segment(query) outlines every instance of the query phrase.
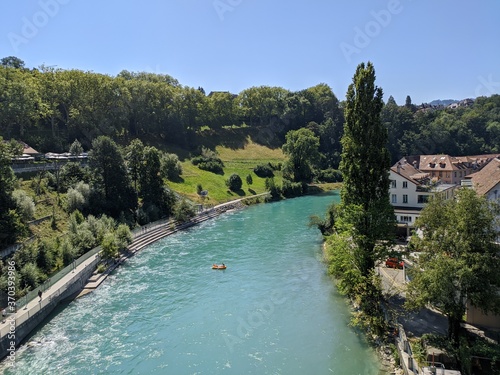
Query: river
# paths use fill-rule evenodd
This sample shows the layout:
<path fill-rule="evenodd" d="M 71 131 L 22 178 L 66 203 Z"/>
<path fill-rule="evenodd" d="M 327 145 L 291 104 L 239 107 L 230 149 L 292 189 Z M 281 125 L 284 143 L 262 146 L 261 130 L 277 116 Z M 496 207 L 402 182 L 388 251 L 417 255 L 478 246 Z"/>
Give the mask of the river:
<path fill-rule="evenodd" d="M 5 374 L 239 374 L 311 374 L 368 375 L 379 373 L 379 363 L 373 350 L 368 347 L 362 336 L 349 327 L 349 311 L 344 298 L 339 296 L 321 261 L 321 235 L 317 229 L 308 227 L 309 216 L 313 214 L 323 215 L 331 201 L 339 199 L 336 192 L 252 206 L 243 210 L 231 212 L 187 230 L 165 238 L 143 250 L 115 271 L 95 292 L 59 308 L 49 321 L 36 331 L 18 351 L 15 369 L 6 369 Z M 211 270 L 212 263 L 226 263 L 227 270 Z"/>

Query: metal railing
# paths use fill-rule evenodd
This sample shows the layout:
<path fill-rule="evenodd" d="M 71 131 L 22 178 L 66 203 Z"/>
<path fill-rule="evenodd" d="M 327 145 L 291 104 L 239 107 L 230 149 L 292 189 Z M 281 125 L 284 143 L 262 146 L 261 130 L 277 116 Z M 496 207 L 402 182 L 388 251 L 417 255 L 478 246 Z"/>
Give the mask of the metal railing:
<path fill-rule="evenodd" d="M 17 304 L 17 308 L 20 309 L 25 306 L 33 300 L 38 298 L 38 292 L 42 290 L 42 293 L 46 291 L 52 286 L 68 274 L 73 271 L 81 264 L 87 260 L 101 251 L 100 246 L 87 252 L 67 266 L 53 275 L 35 289 L 29 292 L 24 296 L 19 299 Z"/>
<path fill-rule="evenodd" d="M 17 306 L 17 312 L 15 318 L 15 323 L 14 327 L 17 327 L 24 323 L 32 317 L 36 315 L 39 311 L 43 309 L 49 305 L 53 304 L 54 300 L 58 301 L 58 298 L 72 286 L 77 280 L 82 278 L 82 275 L 79 273 L 75 273 L 75 276 L 73 277 L 55 291 L 51 293 L 50 298 L 44 298 L 36 304 L 28 308 L 27 304 L 25 305 Z M 6 325 L 0 329 L 0 337 L 4 337 L 5 335 L 12 331 L 10 320 L 14 318 L 12 317 L 6 316 L 8 317 L 4 317 Z M 38 288 L 35 295 L 38 299 Z M 90 264 L 84 268 L 84 269 L 91 265 Z M 82 279 L 82 283 L 86 281 Z M 68 265 L 64 270 L 69 267 Z M 30 303 L 31 299 L 27 302 Z"/>

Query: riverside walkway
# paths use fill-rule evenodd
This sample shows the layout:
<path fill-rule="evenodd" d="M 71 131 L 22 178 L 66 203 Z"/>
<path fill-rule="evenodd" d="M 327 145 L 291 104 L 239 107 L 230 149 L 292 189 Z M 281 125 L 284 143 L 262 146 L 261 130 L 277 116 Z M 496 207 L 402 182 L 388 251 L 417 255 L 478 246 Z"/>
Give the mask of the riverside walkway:
<path fill-rule="evenodd" d="M 128 247 L 128 251 L 122 255 L 120 259 L 114 263 L 102 274 L 93 274 L 89 279 L 86 275 L 89 267 L 95 268 L 100 259 L 100 253 L 97 252 L 80 263 L 74 262 L 73 269 L 54 283 L 49 282 L 44 288 L 37 288 L 38 291 L 43 289 L 41 299 L 33 293 L 36 297 L 23 302 L 24 297 L 17 301 L 18 308 L 16 312 L 2 317 L 0 324 L 0 340 L 7 335 L 16 335 L 16 327 L 20 326 L 45 308 L 53 306 L 67 290 L 79 284 L 79 292 L 73 294 L 81 296 L 90 292 L 99 286 L 114 269 L 126 259 L 150 244 L 178 231 L 195 225 L 228 211 L 244 207 L 243 200 L 253 198 L 267 196 L 268 192 L 221 204 L 200 213 L 189 221 L 182 223 L 171 220 L 162 221 L 149 224 L 133 231 L 133 241 Z"/>

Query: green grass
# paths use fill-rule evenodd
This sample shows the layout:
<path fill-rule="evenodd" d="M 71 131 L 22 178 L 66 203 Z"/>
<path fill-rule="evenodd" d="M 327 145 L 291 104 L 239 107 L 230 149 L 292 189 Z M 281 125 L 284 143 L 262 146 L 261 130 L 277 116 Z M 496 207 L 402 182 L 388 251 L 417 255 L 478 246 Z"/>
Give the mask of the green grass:
<path fill-rule="evenodd" d="M 193 201 L 199 203 L 215 205 L 242 197 L 247 197 L 266 192 L 265 185 L 265 179 L 259 177 L 253 173 L 253 168 L 258 165 L 270 162 L 274 164 L 283 163 L 286 158 L 280 149 L 272 149 L 253 143 L 248 137 L 243 148 L 237 149 L 217 145 L 216 150 L 224 164 L 224 175 L 216 174 L 206 171 L 201 170 L 196 166 L 192 165 L 190 160 L 183 161 L 182 165 L 183 169 L 182 180 L 178 182 L 168 182 L 169 187 Z M 232 173 L 237 173 L 241 178 L 243 182 L 242 190 L 237 193 L 229 191 L 225 183 Z M 203 189 L 208 191 L 208 196 L 204 198 L 199 197 L 196 192 L 198 183 L 202 185 Z M 280 172 L 275 172 L 276 183 L 281 184 L 282 178 Z M 252 177 L 253 182 L 250 186 L 246 182 L 246 176 L 250 174 Z"/>

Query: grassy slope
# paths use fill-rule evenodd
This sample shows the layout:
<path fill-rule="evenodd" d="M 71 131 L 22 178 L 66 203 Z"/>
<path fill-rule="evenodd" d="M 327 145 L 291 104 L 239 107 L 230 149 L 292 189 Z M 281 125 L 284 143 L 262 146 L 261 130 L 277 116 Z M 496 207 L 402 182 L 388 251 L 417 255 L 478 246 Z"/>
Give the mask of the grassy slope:
<path fill-rule="evenodd" d="M 199 203 L 210 204 L 216 204 L 242 197 L 249 196 L 265 192 L 265 179 L 260 178 L 253 173 L 253 168 L 258 165 L 270 162 L 275 164 L 284 162 L 285 157 L 280 149 L 272 149 L 255 143 L 248 137 L 241 148 L 233 148 L 225 146 L 216 146 L 215 148 L 224 164 L 224 176 L 201 170 L 192 164 L 188 159 L 182 162 L 183 169 L 182 180 L 179 182 L 169 182 L 169 186 L 174 190 L 194 201 Z M 232 173 L 237 173 L 241 178 L 243 182 L 242 191 L 236 193 L 229 191 L 225 184 L 225 182 Z M 197 184 L 201 184 L 204 190 L 208 190 L 208 197 L 203 200 L 196 193 Z M 246 183 L 246 176 L 250 174 L 253 180 L 252 186 Z M 281 184 L 281 176 L 278 172 L 276 175 L 276 181 Z"/>

